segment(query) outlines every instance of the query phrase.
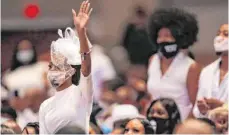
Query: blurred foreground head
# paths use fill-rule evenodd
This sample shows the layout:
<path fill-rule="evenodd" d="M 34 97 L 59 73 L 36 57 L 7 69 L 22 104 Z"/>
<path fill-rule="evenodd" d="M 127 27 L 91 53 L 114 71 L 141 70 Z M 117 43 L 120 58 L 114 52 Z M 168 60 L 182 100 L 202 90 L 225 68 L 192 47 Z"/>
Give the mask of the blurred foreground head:
<path fill-rule="evenodd" d="M 156 131 L 157 134 L 172 134 L 175 127 L 179 122 L 180 124 L 181 119 L 179 110 L 174 100 L 173 99 L 165 98 L 159 98 L 161 99 L 154 100 L 150 105 L 147 111 L 147 118 Z"/>
<path fill-rule="evenodd" d="M 10 128 L 2 124 L 1 127 L 1 134 L 15 134 L 15 132 Z"/>
<path fill-rule="evenodd" d="M 222 133 L 224 134 L 228 132 L 228 108 L 226 104 L 225 106 L 219 107 L 210 111 L 209 114 L 210 119 L 215 123 L 216 127 L 217 134 L 218 133 Z"/>
<path fill-rule="evenodd" d="M 24 129 L 23 128 L 22 134 L 39 134 L 39 123 L 37 122 L 33 122 L 35 123 L 28 123 Z"/>
<path fill-rule="evenodd" d="M 77 126 L 69 126 L 65 127 L 56 132 L 56 134 L 86 134 L 86 132 L 81 128 Z"/>
<path fill-rule="evenodd" d="M 177 126 L 174 132 L 174 134 L 214 134 L 214 130 L 210 124 L 208 124 L 205 122 L 201 120 L 193 119 L 189 119 L 185 121 L 181 124 Z"/>
<path fill-rule="evenodd" d="M 21 129 L 17 123 L 15 121 L 11 120 L 8 120 L 2 124 L 5 125 L 7 127 L 8 127 L 13 130 L 15 134 L 20 134 L 21 133 Z"/>
<path fill-rule="evenodd" d="M 143 134 L 154 134 L 154 131 L 153 127 L 147 119 L 143 118 L 136 118 L 132 119 L 125 124 L 125 128 L 124 133 L 126 135 Z"/>

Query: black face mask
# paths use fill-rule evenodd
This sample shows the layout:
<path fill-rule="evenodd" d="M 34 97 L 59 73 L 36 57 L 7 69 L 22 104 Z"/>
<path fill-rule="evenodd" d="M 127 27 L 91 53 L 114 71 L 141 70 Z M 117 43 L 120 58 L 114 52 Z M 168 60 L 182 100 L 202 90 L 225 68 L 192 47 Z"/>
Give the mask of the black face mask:
<path fill-rule="evenodd" d="M 172 131 L 171 130 L 169 127 L 170 127 L 169 124 L 169 119 L 165 119 L 152 117 L 148 119 L 153 127 L 154 127 L 154 129 L 156 132 L 156 134 L 171 134 Z"/>
<path fill-rule="evenodd" d="M 158 44 L 160 52 L 164 55 L 163 56 L 167 58 L 168 59 L 173 57 L 177 55 L 179 51 L 179 48 L 177 44 L 175 43 L 177 42 L 163 42 Z"/>

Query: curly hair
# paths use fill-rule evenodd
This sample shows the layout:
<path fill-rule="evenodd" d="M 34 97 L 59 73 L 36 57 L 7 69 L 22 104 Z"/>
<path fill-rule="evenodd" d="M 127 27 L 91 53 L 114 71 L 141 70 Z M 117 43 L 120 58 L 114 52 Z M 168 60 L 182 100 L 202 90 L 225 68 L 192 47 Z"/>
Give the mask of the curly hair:
<path fill-rule="evenodd" d="M 159 9 L 154 12 L 151 16 L 149 24 L 149 36 L 153 43 L 157 44 L 157 39 L 158 33 L 161 28 L 168 28 L 171 32 L 176 41 L 177 45 L 181 48 L 183 49 L 187 49 L 188 47 L 193 45 L 197 40 L 197 35 L 199 30 L 198 25 L 198 23 L 195 15 L 184 10 L 176 8 L 171 8 L 167 9 Z"/>

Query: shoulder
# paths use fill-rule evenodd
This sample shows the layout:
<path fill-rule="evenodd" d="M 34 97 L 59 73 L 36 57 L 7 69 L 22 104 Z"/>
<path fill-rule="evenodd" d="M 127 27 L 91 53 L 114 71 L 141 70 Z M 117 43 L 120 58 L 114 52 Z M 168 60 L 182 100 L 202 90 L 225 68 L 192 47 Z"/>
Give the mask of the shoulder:
<path fill-rule="evenodd" d="M 45 109 L 46 111 L 47 106 L 51 104 L 54 97 L 49 97 L 51 98 L 46 99 L 40 106 L 39 112 L 44 112 Z"/>
<path fill-rule="evenodd" d="M 190 65 L 190 71 L 200 71 L 202 68 L 202 66 L 198 63 L 195 61 Z"/>
<path fill-rule="evenodd" d="M 195 61 L 190 65 L 189 72 L 189 76 L 198 75 L 199 77 L 199 73 L 200 74 L 202 69 L 202 65 L 201 65 Z"/>
<path fill-rule="evenodd" d="M 156 56 L 157 58 L 157 53 L 153 55 L 149 58 L 149 67 L 153 61 Z"/>
<path fill-rule="evenodd" d="M 218 59 L 216 60 L 210 64 L 205 67 L 202 72 L 204 73 L 210 71 L 214 69 L 214 67 L 216 67 L 219 63 L 220 60 Z"/>

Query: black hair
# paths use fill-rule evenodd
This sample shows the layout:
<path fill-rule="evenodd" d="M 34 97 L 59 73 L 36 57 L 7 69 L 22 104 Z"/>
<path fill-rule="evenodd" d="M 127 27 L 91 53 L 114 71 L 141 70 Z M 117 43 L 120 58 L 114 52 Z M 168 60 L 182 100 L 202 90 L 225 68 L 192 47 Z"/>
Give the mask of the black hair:
<path fill-rule="evenodd" d="M 81 74 L 81 65 L 71 65 L 71 67 L 73 67 L 76 71 L 74 75 L 72 77 L 72 83 L 77 86 L 78 84 L 79 86 L 79 82 Z"/>
<path fill-rule="evenodd" d="M 17 118 L 17 113 L 16 112 L 12 107 L 8 106 L 2 106 L 1 109 L 1 114 L 6 114 L 10 116 L 15 122 Z"/>
<path fill-rule="evenodd" d="M 19 61 L 18 62 L 17 55 L 17 54 L 19 50 L 18 48 L 20 43 L 21 42 L 25 40 L 29 41 L 32 45 L 33 55 L 34 53 L 32 60 L 26 65 L 30 65 L 33 64 L 37 62 L 37 55 L 35 46 L 33 44 L 32 40 L 31 40 L 27 38 L 23 38 L 19 40 L 16 45 L 14 49 L 12 59 L 11 66 L 10 70 L 13 71 L 19 67 L 23 66 L 24 64 Z"/>
<path fill-rule="evenodd" d="M 67 126 L 65 127 L 64 127 L 57 131 L 55 134 L 86 134 L 85 129 L 84 131 L 81 127 L 77 126 Z"/>
<path fill-rule="evenodd" d="M 147 14 L 143 7 L 139 6 L 136 6 L 135 9 L 135 14 L 139 17 L 146 17 L 147 15 Z"/>
<path fill-rule="evenodd" d="M 33 122 L 35 123 L 29 123 L 25 126 L 27 127 L 23 127 L 25 128 L 21 131 L 23 132 L 25 129 L 28 135 L 29 133 L 27 129 L 29 127 L 30 127 L 34 128 L 35 132 L 35 134 L 39 134 L 39 123 L 37 122 Z"/>
<path fill-rule="evenodd" d="M 198 25 L 198 23 L 195 15 L 184 10 L 176 8 L 171 8 L 167 9 L 159 9 L 155 11 L 152 15 L 150 19 L 149 26 L 149 34 L 151 39 L 154 44 L 157 44 L 157 38 L 159 30 L 164 27 L 169 29 L 175 39 L 178 46 L 183 49 L 187 49 L 188 47 L 193 45 L 197 40 L 197 35 L 199 30 Z"/>
<path fill-rule="evenodd" d="M 12 129 L 7 126 L 3 124 L 1 124 L 1 134 L 17 134 L 12 130 L 14 129 Z"/>
<path fill-rule="evenodd" d="M 98 103 L 93 102 L 92 112 L 91 113 L 90 118 L 90 122 L 97 126 L 98 126 L 98 124 L 96 118 L 97 114 L 103 110 L 99 105 Z"/>
<path fill-rule="evenodd" d="M 94 124 L 90 122 L 90 126 L 96 133 L 97 134 L 103 134 L 103 133 L 99 126 Z"/>
<path fill-rule="evenodd" d="M 124 127 L 125 128 L 127 124 L 131 121 L 135 119 L 139 120 L 143 125 L 145 130 L 145 134 L 154 134 L 155 132 L 152 125 L 150 123 L 147 119 L 143 118 L 134 118 L 132 119 L 131 119 L 122 125 L 122 127 Z"/>
<path fill-rule="evenodd" d="M 147 110 L 147 114 L 146 112 L 147 116 L 146 114 L 147 119 L 150 119 L 149 113 L 150 115 L 151 109 L 152 107 L 155 103 L 160 102 L 164 108 L 165 108 L 167 112 L 169 117 L 169 121 L 170 129 L 167 130 L 172 130 L 167 132 L 172 133 L 176 125 L 180 123 L 181 122 L 181 118 L 180 113 L 178 107 L 173 99 L 165 98 L 161 98 L 153 101 L 152 102 Z"/>
<path fill-rule="evenodd" d="M 193 54 L 194 53 L 189 50 L 188 52 L 188 56 L 192 59 L 195 60 L 195 55 Z"/>

